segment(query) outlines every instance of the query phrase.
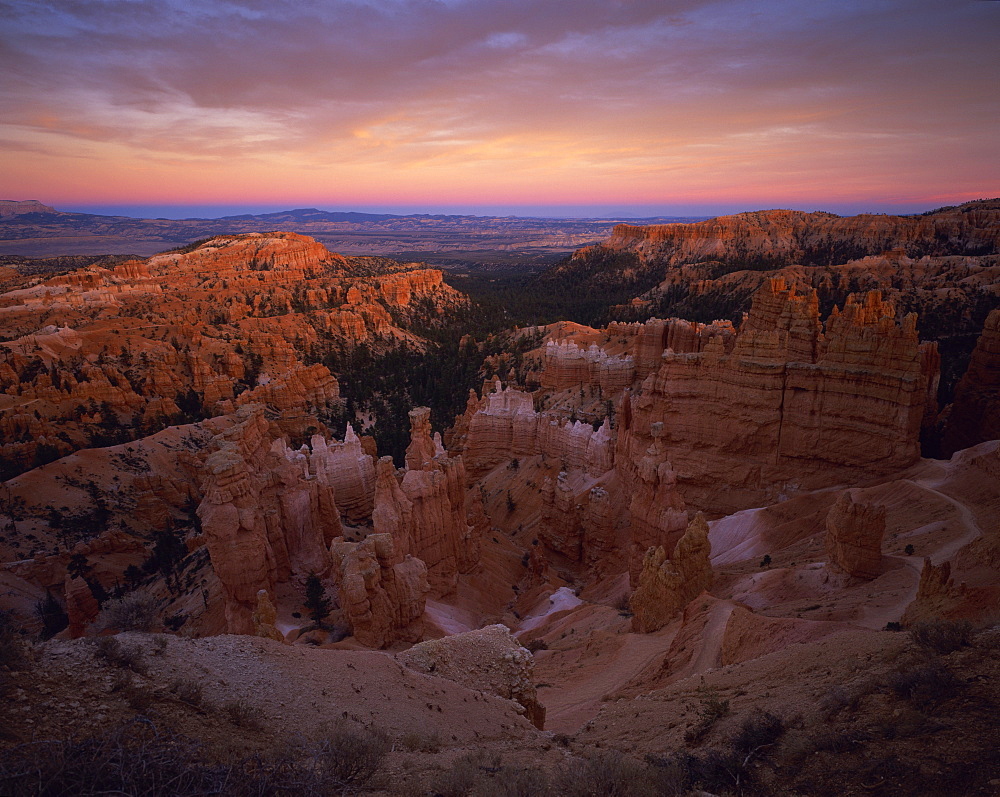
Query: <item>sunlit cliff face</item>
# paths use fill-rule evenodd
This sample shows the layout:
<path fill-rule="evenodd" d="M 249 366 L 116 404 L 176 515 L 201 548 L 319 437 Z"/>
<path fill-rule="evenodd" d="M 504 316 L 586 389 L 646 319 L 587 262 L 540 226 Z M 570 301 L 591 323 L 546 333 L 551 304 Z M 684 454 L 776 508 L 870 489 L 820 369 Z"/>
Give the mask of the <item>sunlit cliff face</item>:
<path fill-rule="evenodd" d="M 307 196 L 326 203 L 702 203 L 725 196 L 753 207 L 869 199 L 931 205 L 989 194 L 999 175 L 992 151 L 1000 63 L 991 54 L 1000 25 L 998 4 L 906 2 L 816 4 L 637 0 L 474 0 L 371 2 L 109 2 L 74 4 L 7 2 L 0 51 L 0 145 L 5 153 L 4 192 L 14 198 L 38 197 L 50 202 L 169 202 L 298 201 Z"/>

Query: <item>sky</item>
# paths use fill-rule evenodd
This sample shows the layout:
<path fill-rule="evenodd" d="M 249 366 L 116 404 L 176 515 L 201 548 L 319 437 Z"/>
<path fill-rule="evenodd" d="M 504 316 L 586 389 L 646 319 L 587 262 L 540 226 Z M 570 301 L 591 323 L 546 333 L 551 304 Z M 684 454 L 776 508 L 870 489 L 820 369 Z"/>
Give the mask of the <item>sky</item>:
<path fill-rule="evenodd" d="M 145 209 L 144 215 L 182 216 L 307 207 L 375 212 L 474 212 L 531 215 L 706 215 L 775 207 L 839 212 L 916 212 L 1000 193 L 1000 3 L 987 0 L 841 0 L 837 2 L 653 0 L 0 0 L 0 199 L 38 199 L 63 210 Z"/>

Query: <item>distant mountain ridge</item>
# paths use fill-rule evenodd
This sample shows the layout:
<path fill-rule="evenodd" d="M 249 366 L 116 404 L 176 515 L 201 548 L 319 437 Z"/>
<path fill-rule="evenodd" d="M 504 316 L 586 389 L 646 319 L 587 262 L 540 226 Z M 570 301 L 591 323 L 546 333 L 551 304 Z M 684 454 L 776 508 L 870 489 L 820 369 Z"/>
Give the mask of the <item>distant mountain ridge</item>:
<path fill-rule="evenodd" d="M 427 214 L 397 215 L 299 208 L 263 214 L 241 214 L 212 219 L 198 218 L 175 219 L 135 217 L 63 212 L 34 200 L 22 202 L 0 200 L 0 254 L 40 257 L 66 255 L 131 253 L 145 256 L 217 235 L 285 231 L 310 235 L 334 250 L 350 254 L 390 254 L 453 251 L 491 251 L 527 250 L 562 254 L 609 237 L 615 225 L 624 221 L 654 223 L 693 221 L 699 217 L 556 219 L 534 217 Z"/>
<path fill-rule="evenodd" d="M 0 219 L 4 219 L 34 213 L 58 213 L 55 209 L 36 200 L 25 200 L 21 201 L 13 200 L 0 200 Z"/>

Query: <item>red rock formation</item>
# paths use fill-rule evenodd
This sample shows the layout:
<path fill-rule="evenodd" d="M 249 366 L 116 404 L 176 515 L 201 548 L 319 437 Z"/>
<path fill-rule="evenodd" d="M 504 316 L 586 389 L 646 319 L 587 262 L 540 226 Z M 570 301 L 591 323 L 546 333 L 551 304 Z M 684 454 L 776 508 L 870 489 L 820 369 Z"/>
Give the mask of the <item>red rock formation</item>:
<path fill-rule="evenodd" d="M 329 569 L 328 542 L 341 534 L 332 470 L 327 467 L 330 448 L 323 438 L 314 438 L 314 451 L 290 451 L 281 439 L 271 441 L 268 424 L 261 407 L 254 405 L 241 408 L 236 417 L 240 422 L 226 429 L 215 438 L 218 449 L 205 460 L 204 500 L 197 507 L 212 565 L 221 583 L 226 601 L 226 623 L 230 633 L 253 633 L 252 615 L 261 589 L 272 592 L 277 582 L 287 580 L 292 574 L 323 573 Z"/>
<path fill-rule="evenodd" d="M 967 371 L 956 387 L 954 401 L 947 411 L 942 446 L 947 457 L 957 451 L 987 440 L 1000 439 L 1000 309 L 991 312 L 986 320 L 983 331 L 972 354 Z"/>
<path fill-rule="evenodd" d="M 585 563 L 594 573 L 601 575 L 613 572 L 618 565 L 616 529 L 619 514 L 610 493 L 601 486 L 595 486 L 589 490 L 582 523 L 583 529 L 583 555 Z"/>
<path fill-rule="evenodd" d="M 68 632 L 71 638 L 77 638 L 84 635 L 88 625 L 97 618 L 100 608 L 96 598 L 87 582 L 82 577 L 72 577 L 67 573 L 65 581 L 64 593 L 67 617 L 69 621 L 68 626 Z"/>
<path fill-rule="evenodd" d="M 254 626 L 254 635 L 275 640 L 284 643 L 284 637 L 276 627 L 277 612 L 266 590 L 258 590 L 256 607 L 251 618 Z"/>
<path fill-rule="evenodd" d="M 622 519 L 608 490 L 600 484 L 592 487 L 593 481 L 577 471 L 571 474 L 561 470 L 554 480 L 546 475 L 541 486 L 541 522 L 537 530 L 538 537 L 548 550 L 556 551 L 573 561 L 585 563 L 593 574 L 614 572 L 623 564 L 619 550 L 618 527 Z"/>
<path fill-rule="evenodd" d="M 173 252 L 108 268 L 93 265 L 0 295 L 0 311 L 9 340 L 0 344 L 0 391 L 14 399 L 0 403 L 1 455 L 14 473 L 81 448 L 135 439 L 171 424 L 231 413 L 235 406 L 265 402 L 278 412 L 281 431 L 296 437 L 324 429 L 321 419 L 340 402 L 337 378 L 315 360 L 365 341 L 378 353 L 401 343 L 420 346 L 421 340 L 405 328 L 429 312 L 441 315 L 467 301 L 443 282 L 438 271 L 335 255 L 309 237 L 284 233 L 219 236 L 189 251 Z"/>
<path fill-rule="evenodd" d="M 946 561 L 935 567 L 929 558 L 925 557 L 915 598 L 905 610 L 902 621 L 905 626 L 911 626 L 920 622 L 961 617 L 967 589 L 964 583 L 956 584 L 951 576 L 951 563 Z"/>
<path fill-rule="evenodd" d="M 637 580 L 638 585 L 629 602 L 633 615 L 632 628 L 641 634 L 659 630 L 678 614 L 689 602 L 711 586 L 713 574 L 710 562 L 710 548 L 707 523 L 702 513 L 697 513 L 676 545 L 669 559 L 663 546 L 648 549 L 644 557 L 641 571 Z"/>
<path fill-rule="evenodd" d="M 572 422 L 555 413 L 535 413 L 531 395 L 509 387 L 503 390 L 497 382 L 495 392 L 486 393 L 478 403 L 471 396 L 467 408 L 452 437 L 452 450 L 462 453 L 471 480 L 478 479 L 497 465 L 515 458 L 541 454 L 566 463 L 567 467 L 584 470 L 596 478 L 610 470 L 613 464 L 613 440 L 610 424 L 606 421 L 596 432 L 590 424 L 578 421 Z"/>
<path fill-rule="evenodd" d="M 631 356 L 610 356 L 594 343 L 585 349 L 570 341 L 559 342 L 549 341 L 544 350 L 541 382 L 544 389 L 561 390 L 586 384 L 599 386 L 604 393 L 611 396 L 632 384 L 635 373 L 635 364 Z"/>
<path fill-rule="evenodd" d="M 454 681 L 470 688 L 490 693 L 517 702 L 523 709 L 528 719 L 538 728 L 544 728 L 545 708 L 539 703 L 533 677 L 533 659 L 530 653 L 520 645 L 505 626 L 493 625 L 481 629 L 421 643 L 397 655 L 397 659 L 406 666 L 417 671 Z"/>
<path fill-rule="evenodd" d="M 371 534 L 359 543 L 346 542 L 341 539 L 334 541 L 331 550 L 334 560 L 334 577 L 337 584 L 340 605 L 357 641 L 369 647 L 382 648 L 399 640 L 413 642 L 420 639 L 423 632 L 422 617 L 428 592 L 427 569 L 422 561 L 409 555 L 403 557 L 397 552 L 390 534 Z"/>
<path fill-rule="evenodd" d="M 661 369 L 643 384 L 642 391 L 627 398 L 620 416 L 615 468 L 628 475 L 649 447 L 652 424 L 663 423 L 663 446 L 677 476 L 677 484 L 686 501 L 706 510 L 727 512 L 777 498 L 781 492 L 820 487 L 839 481 L 858 481 L 906 467 L 919 457 L 919 433 L 934 360 L 919 343 L 912 314 L 896 325 L 893 309 L 872 293 L 862 303 L 851 299 L 842 312 L 835 312 L 820 333 L 814 296 L 799 297 L 780 280 L 770 280 L 754 297 L 753 307 L 729 354 L 722 338 L 713 336 L 699 353 L 664 353 Z"/>
<path fill-rule="evenodd" d="M 399 481 L 390 457 L 379 460 L 377 481 L 374 486 L 374 509 L 371 514 L 376 532 L 388 534 L 393 540 L 399 554 L 412 554 L 426 564 L 429 583 L 436 597 L 447 594 L 456 589 L 458 573 L 472 571 L 479 563 L 479 549 L 484 519 L 481 502 L 470 512 L 466 505 L 466 476 L 462 457 L 448 457 L 437 436 L 430 437 L 430 409 L 418 408 L 411 412 L 411 442 L 406 452 L 407 468 Z"/>
<path fill-rule="evenodd" d="M 886 525 L 885 518 L 885 507 L 871 504 L 856 503 L 849 490 L 843 493 L 828 513 L 826 519 L 826 550 L 829 564 L 854 577 L 873 579 L 881 573 L 881 547 Z"/>
<path fill-rule="evenodd" d="M 361 440 L 356 435 L 352 426 L 348 423 L 343 443 L 329 442 L 321 436 L 314 436 L 311 442 L 312 452 L 309 458 L 309 469 L 324 483 L 331 485 L 335 493 L 337 506 L 352 523 L 362 522 L 370 517 L 374 508 L 375 470 L 373 458 L 364 451 Z"/>
<path fill-rule="evenodd" d="M 226 626 L 230 633 L 253 634 L 252 616 L 260 589 L 273 591 L 277 578 L 277 563 L 267 535 L 266 522 L 259 504 L 259 495 L 250 477 L 250 469 L 235 447 L 213 453 L 207 461 L 208 477 L 205 487 L 205 497 L 198 510 L 213 568 L 224 589 Z"/>
<path fill-rule="evenodd" d="M 286 373 L 239 395 L 236 400 L 236 406 L 252 403 L 261 403 L 268 404 L 280 411 L 301 413 L 306 406 L 325 407 L 336 403 L 340 398 L 338 381 L 325 366 L 317 364 L 310 366 L 301 366 L 295 365 Z"/>
<path fill-rule="evenodd" d="M 372 515 L 373 530 L 377 534 L 386 534 L 391 537 L 398 555 L 405 556 L 410 553 L 411 539 L 413 524 L 413 504 L 406 496 L 399 484 L 392 458 L 387 456 L 379 459 L 376 468 L 376 480 L 374 504 Z"/>
<path fill-rule="evenodd" d="M 459 572 L 463 574 L 470 574 L 478 569 L 481 561 L 482 542 L 490 528 L 490 521 L 484 510 L 482 494 L 476 489 L 471 492 L 471 500 L 467 501 L 468 510 L 467 515 L 467 530 L 457 549 L 457 559 Z"/>
<path fill-rule="evenodd" d="M 430 409 L 426 407 L 419 407 L 409 412 L 411 441 L 406 451 L 405 459 L 407 468 L 411 470 L 418 470 L 431 463 L 438 454 L 444 452 L 433 442 L 431 434 Z"/>
<path fill-rule="evenodd" d="M 661 424 L 653 424 L 651 431 L 651 443 L 644 456 L 638 461 L 634 479 L 631 483 L 631 500 L 629 506 L 631 525 L 629 552 L 629 571 L 631 583 L 637 585 L 647 552 L 651 548 L 662 547 L 670 550 L 689 526 L 684 502 L 676 488 L 676 476 L 670 464 L 666 459 L 666 452 L 662 442 L 663 429 Z"/>
<path fill-rule="evenodd" d="M 906 217 L 863 214 L 851 217 L 841 217 L 828 213 L 809 213 L 787 210 L 766 210 L 719 217 L 697 223 L 645 226 L 617 225 L 610 238 L 598 248 L 605 250 L 636 252 L 642 261 L 656 260 L 666 265 L 712 260 L 737 260 L 758 257 L 781 263 L 810 262 L 833 256 L 831 248 L 839 245 L 859 255 L 875 255 L 899 248 L 922 255 L 936 244 L 943 254 L 960 253 L 962 245 L 969 251 L 988 246 L 994 251 L 1000 247 L 1000 209 L 987 205 L 970 213 L 956 209 L 918 217 Z M 573 257 L 585 258 L 589 250 L 581 250 Z"/>
<path fill-rule="evenodd" d="M 574 561 L 579 561 L 583 558 L 582 543 L 582 526 L 577 507 L 575 492 L 569 483 L 567 471 L 560 471 L 555 481 L 548 477 L 544 479 L 542 490 L 542 522 L 539 532 L 539 537 L 548 548 L 567 556 Z"/>
<path fill-rule="evenodd" d="M 412 505 L 411 552 L 427 564 L 429 582 L 434 595 L 439 596 L 452 592 L 456 588 L 460 557 L 459 551 L 469 538 L 469 533 L 465 503 L 465 474 L 461 458 L 440 457 L 419 470 L 407 470 L 400 487 Z"/>
<path fill-rule="evenodd" d="M 710 325 L 671 318 L 666 320 L 652 318 L 640 328 L 635 345 L 635 366 L 636 376 L 640 381 L 658 370 L 662 362 L 662 355 L 667 350 L 677 353 L 694 353 L 702 350 L 711 338 L 722 337 L 728 351 L 731 347 L 736 334 L 730 322 L 716 322 Z"/>
<path fill-rule="evenodd" d="M 36 200 L 0 200 L 0 218 L 11 218 L 20 215 L 34 213 L 56 213 L 55 208 L 43 204 Z"/>
<path fill-rule="evenodd" d="M 313 273 L 330 263 L 343 269 L 347 262 L 343 257 L 331 253 L 320 243 L 307 236 L 291 233 L 249 233 L 217 237 L 190 252 L 184 253 L 168 253 L 154 256 L 147 261 L 148 270 L 154 274 L 194 272 L 202 273 L 221 272 L 252 272 L 256 274 L 267 274 L 273 271 L 294 270 Z"/>

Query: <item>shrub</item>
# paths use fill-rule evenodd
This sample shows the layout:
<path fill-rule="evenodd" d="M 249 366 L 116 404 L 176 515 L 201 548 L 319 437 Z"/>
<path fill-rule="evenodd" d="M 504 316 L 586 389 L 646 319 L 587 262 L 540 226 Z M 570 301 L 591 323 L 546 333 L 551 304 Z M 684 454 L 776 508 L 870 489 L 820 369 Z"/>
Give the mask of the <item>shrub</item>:
<path fill-rule="evenodd" d="M 731 741 L 732 746 L 736 752 L 748 755 L 756 755 L 761 749 L 774 744 L 785 733 L 785 725 L 783 719 L 769 712 L 756 712 L 743 720 L 739 731 Z"/>
<path fill-rule="evenodd" d="M 479 751 L 464 755 L 455 761 L 450 769 L 442 773 L 433 780 L 431 787 L 432 792 L 440 797 L 466 797 L 466 795 L 475 794 L 483 778 L 483 762 L 485 758 L 485 753 Z M 499 766 L 499 760 L 495 763 Z"/>
<path fill-rule="evenodd" d="M 919 708 L 932 708 L 958 695 L 961 690 L 961 682 L 952 672 L 938 662 L 927 665 L 901 670 L 891 675 L 888 680 L 889 687 L 899 696 L 910 701 Z"/>
<path fill-rule="evenodd" d="M 599 753 L 588 759 L 574 759 L 560 770 L 556 784 L 558 793 L 567 797 L 590 797 L 595 794 L 604 797 L 640 797 L 657 794 L 654 778 L 649 767 L 616 751 Z"/>
<path fill-rule="evenodd" d="M 400 744 L 407 750 L 411 752 L 416 752 L 435 753 L 440 752 L 441 746 L 440 736 L 436 732 L 431 734 L 425 734 L 414 731 L 403 735 L 400 740 Z"/>
<path fill-rule="evenodd" d="M 828 727 L 820 730 L 811 737 L 812 744 L 815 750 L 836 753 L 844 753 L 863 745 L 870 738 L 867 733 L 856 728 L 849 731 L 845 729 L 840 730 Z"/>
<path fill-rule="evenodd" d="M 537 768 L 523 768 L 511 766 L 504 766 L 494 775 L 492 780 L 493 792 L 498 797 L 534 797 L 549 793 L 549 782 L 545 772 Z"/>
<path fill-rule="evenodd" d="M 25 666 L 28 660 L 25 643 L 14 620 L 13 612 L 0 610 L 0 668 L 5 666 L 11 669 L 19 669 Z"/>
<path fill-rule="evenodd" d="M 530 641 L 526 647 L 529 652 L 534 653 L 538 651 L 547 650 L 549 646 L 545 640 L 540 638 L 535 639 Z"/>
<path fill-rule="evenodd" d="M 193 797 L 211 794 L 238 796 L 258 795 L 327 794 L 314 768 L 307 766 L 300 751 L 293 749 L 271 760 L 255 756 L 222 764 L 206 761 L 199 744 L 192 739 L 162 731 L 148 718 L 137 718 L 107 732 L 87 739 L 45 740 L 18 745 L 6 751 L 0 759 L 0 793 L 20 795 L 131 795 Z"/>
<path fill-rule="evenodd" d="M 35 607 L 35 613 L 42 626 L 42 638 L 48 639 L 66 628 L 69 623 L 69 619 L 63 607 L 55 597 L 50 592 L 46 592 L 45 600 L 38 601 Z"/>
<path fill-rule="evenodd" d="M 151 630 L 156 623 L 160 609 L 159 601 L 150 594 L 138 591 L 127 594 L 120 598 L 107 601 L 99 614 L 96 628 L 101 629 L 116 629 L 122 631 L 134 631 L 147 632 Z"/>
<path fill-rule="evenodd" d="M 125 690 L 131 686 L 133 681 L 131 673 L 127 671 L 120 671 L 113 677 L 110 689 L 113 694 Z"/>
<path fill-rule="evenodd" d="M 696 760 L 685 751 L 671 755 L 647 755 L 645 760 L 649 764 L 657 794 L 673 797 L 681 797 L 688 794 L 694 787 L 694 768 L 692 764 Z"/>
<path fill-rule="evenodd" d="M 941 620 L 917 624 L 910 631 L 910 637 L 917 646 L 925 651 L 944 655 L 971 644 L 975 634 L 972 625 L 967 621 L 953 621 Z"/>
<path fill-rule="evenodd" d="M 200 706 L 202 702 L 203 689 L 202 684 L 196 681 L 188 679 L 175 679 L 170 685 L 169 690 L 173 694 L 182 702 L 195 707 Z"/>
<path fill-rule="evenodd" d="M 389 749 L 388 739 L 385 734 L 368 728 L 352 729 L 344 727 L 337 727 L 315 748 L 314 758 L 324 777 L 340 789 L 357 788 L 368 782 L 380 768 Z"/>
<path fill-rule="evenodd" d="M 122 645 L 116 637 L 101 637 L 97 643 L 97 657 L 104 660 L 109 665 L 126 669 L 144 676 L 148 670 L 143 652 L 138 645 Z"/>
<path fill-rule="evenodd" d="M 254 728 L 258 726 L 261 718 L 260 710 L 244 699 L 230 700 L 223 704 L 223 710 L 231 722 L 238 727 L 249 728 Z"/>
<path fill-rule="evenodd" d="M 309 612 L 309 616 L 315 625 L 320 625 L 329 614 L 331 609 L 331 601 L 325 596 L 325 589 L 319 576 L 315 572 L 310 572 L 306 580 L 305 587 L 306 597 L 304 605 Z"/>
<path fill-rule="evenodd" d="M 153 703 L 153 695 L 151 691 L 144 687 L 133 684 L 129 684 L 123 691 L 124 696 L 129 706 L 138 713 L 145 713 Z"/>
<path fill-rule="evenodd" d="M 696 744 L 704 738 L 718 720 L 729 714 L 730 708 L 729 701 L 720 699 L 714 690 L 709 690 L 703 695 L 698 722 L 685 733 L 685 742 L 690 745 Z"/>
<path fill-rule="evenodd" d="M 852 700 L 851 695 L 845 687 L 837 685 L 828 690 L 820 699 L 819 705 L 827 718 L 852 705 Z"/>

